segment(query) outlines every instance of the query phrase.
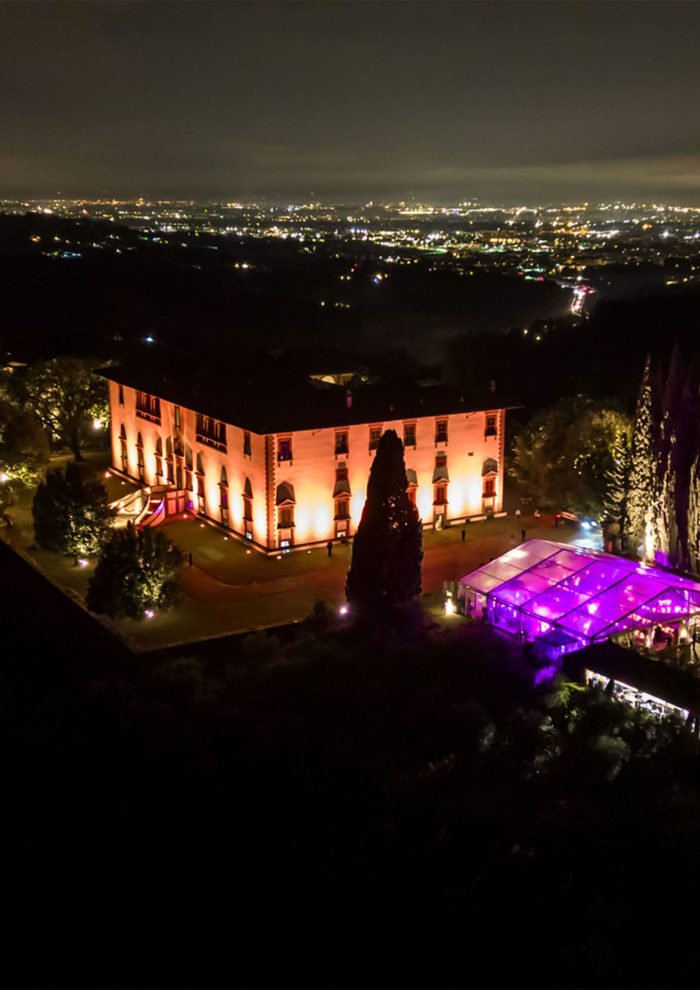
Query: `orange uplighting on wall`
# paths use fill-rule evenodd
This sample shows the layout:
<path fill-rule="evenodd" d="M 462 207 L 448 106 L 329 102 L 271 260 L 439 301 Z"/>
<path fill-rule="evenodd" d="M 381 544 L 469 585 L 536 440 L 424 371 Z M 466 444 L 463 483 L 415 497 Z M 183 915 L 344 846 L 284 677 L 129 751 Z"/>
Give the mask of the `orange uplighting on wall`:
<path fill-rule="evenodd" d="M 243 539 L 248 535 L 261 550 L 278 550 L 283 539 L 293 548 L 336 539 L 340 532 L 352 538 L 358 529 L 365 503 L 368 478 L 373 461 L 371 429 L 394 430 L 400 438 L 408 437 L 404 454 L 408 477 L 424 527 L 433 524 L 435 515 L 434 499 L 448 497 L 440 518 L 442 524 L 482 514 L 486 509 L 502 510 L 504 410 L 497 410 L 412 417 L 409 432 L 405 434 L 406 420 L 347 424 L 264 436 L 239 426 L 226 424 L 224 431 L 208 439 L 197 430 L 198 414 L 180 402 L 176 418 L 173 403 L 162 398 L 145 409 L 137 407 L 137 392 L 131 387 L 110 382 L 112 467 L 139 481 L 139 433 L 143 443 L 144 483 L 154 485 L 168 483 L 168 465 L 174 474 L 173 482 L 187 488 L 194 509 Z M 285 518 L 291 518 L 294 525 L 282 528 L 278 491 L 282 485 L 287 495 Z M 221 513 L 222 477 L 227 480 L 228 516 Z M 197 500 L 198 469 L 203 472 L 204 506 Z M 437 419 L 448 424 L 442 440 L 436 442 Z M 494 494 L 484 498 L 486 473 L 493 482 Z M 338 432 L 342 425 L 342 445 L 338 446 Z M 244 504 L 253 518 L 244 517 Z M 439 494 L 436 490 L 436 479 L 442 482 Z"/>
<path fill-rule="evenodd" d="M 363 491 L 362 493 L 355 495 L 351 498 L 351 516 L 355 526 L 359 524 L 366 500 L 366 495 Z"/>
<path fill-rule="evenodd" d="M 418 490 L 416 501 L 417 506 L 421 520 L 425 523 L 431 519 L 433 511 L 433 501 L 432 492 L 426 486 L 422 486 Z"/>
<path fill-rule="evenodd" d="M 482 479 L 479 473 L 478 477 L 470 479 L 467 486 L 467 502 L 466 511 L 470 514 L 480 514 L 482 507 Z"/>
<path fill-rule="evenodd" d="M 318 505 L 314 508 L 312 516 L 313 520 L 313 538 L 317 540 L 322 540 L 327 537 L 331 527 L 332 521 L 332 515 L 329 505 Z"/>
<path fill-rule="evenodd" d="M 451 482 L 448 487 L 448 507 L 450 515 L 457 517 L 464 512 L 464 501 L 462 485 L 456 482 Z"/>

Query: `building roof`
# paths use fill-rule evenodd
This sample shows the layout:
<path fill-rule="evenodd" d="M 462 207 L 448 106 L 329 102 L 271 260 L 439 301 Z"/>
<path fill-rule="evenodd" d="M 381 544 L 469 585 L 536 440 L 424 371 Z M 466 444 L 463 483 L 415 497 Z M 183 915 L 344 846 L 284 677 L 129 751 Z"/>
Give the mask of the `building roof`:
<path fill-rule="evenodd" d="M 487 595 L 495 601 L 550 624 L 581 641 L 600 640 L 629 629 L 644 627 L 700 612 L 700 583 L 653 566 L 645 565 L 601 551 L 580 548 L 540 539 L 531 539 L 463 577 L 460 582 L 463 586 Z"/>
<path fill-rule="evenodd" d="M 262 357 L 256 365 L 246 364 L 226 368 L 217 367 L 215 355 L 198 364 L 196 360 L 186 362 L 164 361 L 158 353 L 146 355 L 137 364 L 102 368 L 97 373 L 108 379 L 261 435 L 406 419 L 516 407 L 516 403 L 484 388 L 481 393 L 463 393 L 442 385 L 424 385 L 408 382 L 372 382 L 352 389 L 311 379 L 307 373 L 284 358 Z"/>

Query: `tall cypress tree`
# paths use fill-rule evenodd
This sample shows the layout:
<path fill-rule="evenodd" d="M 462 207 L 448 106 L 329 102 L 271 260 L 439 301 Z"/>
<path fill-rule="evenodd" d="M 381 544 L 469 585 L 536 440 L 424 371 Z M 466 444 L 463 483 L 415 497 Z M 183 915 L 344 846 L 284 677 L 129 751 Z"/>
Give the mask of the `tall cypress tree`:
<path fill-rule="evenodd" d="M 693 466 L 698 454 L 700 406 L 698 399 L 698 390 L 699 378 L 697 358 L 685 363 L 686 371 L 674 428 L 674 441 L 672 445 L 670 459 L 675 481 L 675 494 L 674 509 L 677 537 L 676 544 L 669 549 L 675 565 L 685 569 L 690 567 L 690 545 L 692 538 L 689 531 L 689 517 L 691 494 L 691 477 Z"/>
<path fill-rule="evenodd" d="M 653 409 L 651 359 L 647 357 L 644 369 L 637 406 L 630 451 L 628 483 L 623 515 L 623 545 L 628 552 L 637 553 L 643 541 L 648 512 L 655 487 L 655 427 Z"/>
<path fill-rule="evenodd" d="M 623 521 L 630 463 L 630 441 L 628 435 L 624 430 L 620 429 L 616 433 L 610 452 L 611 456 L 611 467 L 604 474 L 605 488 L 603 506 L 606 517 L 611 522 L 623 525 Z"/>
<path fill-rule="evenodd" d="M 691 467 L 689 478 L 689 494 L 687 519 L 688 559 L 688 568 L 695 573 L 700 573 L 700 453 Z"/>
<path fill-rule="evenodd" d="M 366 614 L 376 614 L 411 601 L 421 592 L 422 528 L 417 510 L 409 498 L 402 442 L 392 429 L 382 435 L 369 476 L 367 497 L 353 545 L 352 560 L 346 583 L 347 598 L 354 610 Z"/>

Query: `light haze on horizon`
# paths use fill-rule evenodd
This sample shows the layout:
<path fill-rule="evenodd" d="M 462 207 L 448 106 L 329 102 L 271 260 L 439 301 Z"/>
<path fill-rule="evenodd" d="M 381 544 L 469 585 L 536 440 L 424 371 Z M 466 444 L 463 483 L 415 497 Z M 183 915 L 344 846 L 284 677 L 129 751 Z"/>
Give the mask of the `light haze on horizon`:
<path fill-rule="evenodd" d="M 473 198 L 500 204 L 616 199 L 700 203 L 700 138 L 695 97 L 700 90 L 700 5 L 674 2 L 610 2 L 394 3 L 15 3 L 0 4 L 0 196 L 136 196 L 353 202 L 417 198 L 446 204 Z"/>

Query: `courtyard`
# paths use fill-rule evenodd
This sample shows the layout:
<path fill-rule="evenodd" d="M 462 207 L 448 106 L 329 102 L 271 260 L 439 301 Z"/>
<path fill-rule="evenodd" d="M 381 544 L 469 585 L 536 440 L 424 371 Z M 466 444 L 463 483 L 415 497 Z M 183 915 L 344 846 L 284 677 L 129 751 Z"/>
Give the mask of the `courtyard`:
<path fill-rule="evenodd" d="M 175 609 L 138 622 L 132 620 L 102 621 L 137 651 L 146 651 L 288 624 L 305 619 L 318 599 L 335 609 L 344 603 L 344 584 L 352 553 L 352 544 L 335 544 L 329 557 L 326 546 L 270 555 L 263 554 L 208 522 L 190 518 L 162 524 L 162 529 L 186 555 L 182 571 L 182 600 Z M 530 517 L 489 519 L 424 533 L 423 602 L 433 615 L 438 614 L 444 582 L 456 579 L 521 542 L 522 529 L 526 538 L 536 537 L 591 544 L 577 527 L 555 529 L 551 515 L 535 519 Z M 29 501 L 14 508 L 14 527 L 1 530 L 3 538 L 75 601 L 82 604 L 95 563 L 92 559 L 77 567 L 72 560 L 42 550 L 34 544 Z M 130 492 L 134 486 L 107 471 L 105 455 L 92 454 L 87 459 L 105 483 L 110 501 Z M 52 466 L 63 464 L 57 458 Z"/>
<path fill-rule="evenodd" d="M 130 620 L 102 621 L 137 651 L 145 651 L 298 622 L 305 618 L 319 599 L 332 608 L 339 608 L 344 601 L 345 578 L 351 560 L 352 544 L 334 544 L 330 557 L 326 546 L 266 556 L 209 523 L 196 519 L 179 520 L 163 524 L 163 530 L 185 554 L 182 576 L 183 595 L 180 604 L 171 611 L 140 622 Z M 570 542 L 581 540 L 582 534 L 577 528 L 555 530 L 552 517 L 543 516 L 539 519 L 491 519 L 424 533 L 423 601 L 433 615 L 439 612 L 444 582 L 453 580 L 520 542 L 523 528 L 527 538 L 536 536 Z M 72 560 L 42 550 L 33 543 L 30 504 L 20 504 L 13 510 L 15 526 L 1 531 L 4 539 L 76 602 L 82 605 L 95 564 L 92 560 L 76 566 Z M 129 483 L 105 473 L 104 479 L 110 500 L 133 490 Z M 97 468 L 103 468 L 99 454 L 89 458 Z"/>

